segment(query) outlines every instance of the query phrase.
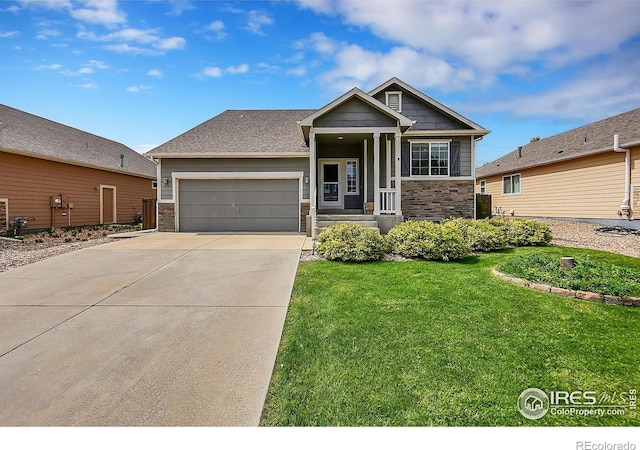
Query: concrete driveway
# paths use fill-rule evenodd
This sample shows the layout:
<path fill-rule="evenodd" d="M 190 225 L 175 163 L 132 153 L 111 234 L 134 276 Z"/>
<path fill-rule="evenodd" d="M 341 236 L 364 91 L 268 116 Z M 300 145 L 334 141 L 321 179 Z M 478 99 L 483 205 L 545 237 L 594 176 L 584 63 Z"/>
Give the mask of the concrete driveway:
<path fill-rule="evenodd" d="M 275 234 L 264 235 L 154 233 L 73 252 L 0 274 L 0 426 L 257 426 L 274 364 L 304 236 Z"/>

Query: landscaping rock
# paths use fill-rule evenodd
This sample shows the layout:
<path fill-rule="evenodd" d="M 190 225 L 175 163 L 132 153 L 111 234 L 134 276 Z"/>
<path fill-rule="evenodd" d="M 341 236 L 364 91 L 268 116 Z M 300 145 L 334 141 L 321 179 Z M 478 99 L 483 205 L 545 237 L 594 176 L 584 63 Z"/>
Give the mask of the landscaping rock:
<path fill-rule="evenodd" d="M 550 293 L 567 297 L 574 298 L 576 297 L 576 291 L 563 288 L 555 287 L 551 287 L 550 292 Z"/>
<path fill-rule="evenodd" d="M 579 290 L 577 291 L 576 292 L 576 298 L 586 300 L 597 302 L 603 302 L 604 300 L 603 296 L 600 294 L 585 291 L 581 291 Z"/>

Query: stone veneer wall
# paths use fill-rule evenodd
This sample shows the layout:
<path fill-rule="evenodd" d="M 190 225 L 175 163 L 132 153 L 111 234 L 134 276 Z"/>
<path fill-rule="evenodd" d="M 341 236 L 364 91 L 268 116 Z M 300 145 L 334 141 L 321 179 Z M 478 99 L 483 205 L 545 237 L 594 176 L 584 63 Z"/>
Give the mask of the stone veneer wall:
<path fill-rule="evenodd" d="M 419 219 L 440 220 L 451 217 L 473 218 L 475 201 L 474 184 L 473 180 L 459 180 L 450 179 L 446 180 L 402 180 L 402 212 L 405 217 Z"/>
<path fill-rule="evenodd" d="M 0 234 L 6 234 L 8 230 L 7 215 L 7 208 L 8 206 L 6 201 L 0 201 Z"/>
<path fill-rule="evenodd" d="M 171 203 L 158 203 L 158 231 L 163 232 L 175 232 L 175 204 Z"/>
<path fill-rule="evenodd" d="M 301 203 L 300 206 L 300 232 L 306 232 L 306 218 L 310 211 L 310 203 Z"/>

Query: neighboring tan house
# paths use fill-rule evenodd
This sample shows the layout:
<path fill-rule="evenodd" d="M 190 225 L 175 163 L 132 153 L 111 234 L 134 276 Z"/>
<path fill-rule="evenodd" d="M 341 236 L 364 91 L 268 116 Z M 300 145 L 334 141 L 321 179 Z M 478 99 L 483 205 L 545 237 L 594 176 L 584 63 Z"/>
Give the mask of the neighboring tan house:
<path fill-rule="evenodd" d="M 640 109 L 631 111 L 544 139 L 532 142 L 494 161 L 476 169 L 477 193 L 491 195 L 493 214 L 497 212 L 515 216 L 580 219 L 605 224 L 629 225 L 628 219 L 640 218 Z M 614 150 L 614 139 L 619 147 Z"/>
<path fill-rule="evenodd" d="M 475 208 L 474 189 L 475 143 L 490 132 L 394 77 L 369 93 L 355 88 L 318 110 L 230 110 L 219 115 L 147 153 L 158 161 L 160 194 L 158 202 L 159 230 L 165 231 L 307 231 L 308 223 L 318 223 L 330 218 L 324 213 L 332 213 L 331 219 L 376 221 L 383 231 L 407 217 L 437 220 L 452 216 L 473 217 Z"/>
<path fill-rule="evenodd" d="M 156 164 L 122 144 L 0 104 L 0 232 L 7 232 L 8 221 L 20 217 L 36 217 L 28 223 L 28 230 L 57 227 L 109 223 L 132 223 L 142 210 L 143 198 L 156 198 L 154 186 L 156 175 Z"/>

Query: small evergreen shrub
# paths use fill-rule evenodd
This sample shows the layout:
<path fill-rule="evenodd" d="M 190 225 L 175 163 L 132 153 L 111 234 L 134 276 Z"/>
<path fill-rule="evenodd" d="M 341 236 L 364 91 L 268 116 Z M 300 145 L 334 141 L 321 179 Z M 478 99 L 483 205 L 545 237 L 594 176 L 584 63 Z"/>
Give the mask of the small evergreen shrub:
<path fill-rule="evenodd" d="M 447 261 L 465 258 L 469 253 L 469 248 L 460 230 L 426 221 L 408 221 L 397 225 L 390 230 L 387 235 L 387 242 L 392 253 L 409 258 L 420 258 L 430 260 L 440 260 Z"/>
<path fill-rule="evenodd" d="M 355 261 L 360 262 L 364 261 L 379 260 L 386 252 L 385 241 L 376 230 L 354 223 L 343 223 L 329 228 L 318 235 L 316 246 L 316 250 L 320 255 L 329 260 L 346 261 Z"/>
<path fill-rule="evenodd" d="M 478 252 L 486 252 L 504 249 L 507 247 L 506 235 L 498 228 L 490 224 L 488 220 L 478 220 L 458 218 L 448 220 L 443 223 L 444 226 L 451 227 L 458 229 L 462 234 L 471 251 Z"/>
<path fill-rule="evenodd" d="M 514 246 L 536 246 L 548 244 L 552 239 L 552 233 L 550 228 L 546 225 L 531 219 L 517 218 L 512 219 L 502 218 L 498 218 L 488 221 L 493 225 L 500 229 L 506 237 L 508 244 Z"/>

